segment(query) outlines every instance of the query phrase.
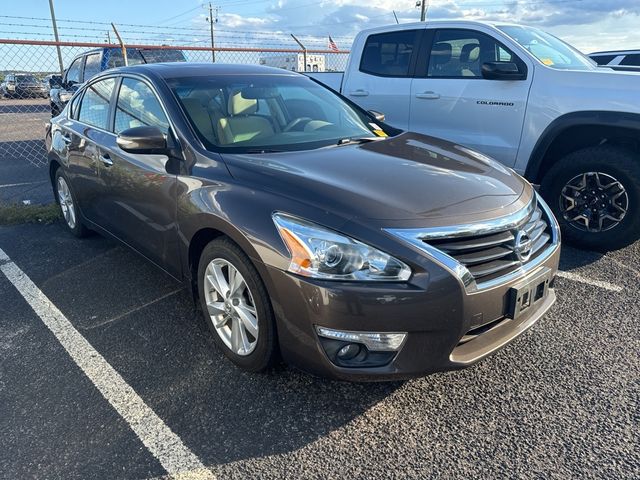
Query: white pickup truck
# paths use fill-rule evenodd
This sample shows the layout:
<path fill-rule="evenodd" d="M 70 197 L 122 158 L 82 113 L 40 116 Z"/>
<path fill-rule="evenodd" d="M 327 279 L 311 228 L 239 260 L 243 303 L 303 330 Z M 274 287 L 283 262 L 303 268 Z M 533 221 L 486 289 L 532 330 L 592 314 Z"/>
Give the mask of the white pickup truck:
<path fill-rule="evenodd" d="M 355 37 L 346 71 L 342 73 L 316 73 L 308 75 L 334 89 L 365 109 L 383 113 L 389 125 L 446 139 L 495 158 L 541 186 L 541 192 L 555 212 L 563 228 L 565 239 L 587 248 L 610 249 L 627 245 L 640 237 L 640 74 L 603 69 L 572 47 L 541 30 L 518 25 L 467 21 L 443 21 L 396 25 L 363 31 Z"/>

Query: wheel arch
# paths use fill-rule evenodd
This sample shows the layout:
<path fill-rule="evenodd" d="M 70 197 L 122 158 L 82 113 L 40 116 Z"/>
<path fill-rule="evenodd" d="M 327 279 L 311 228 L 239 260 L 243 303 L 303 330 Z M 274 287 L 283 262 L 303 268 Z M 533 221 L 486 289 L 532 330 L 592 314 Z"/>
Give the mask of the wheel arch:
<path fill-rule="evenodd" d="M 262 263 L 257 252 L 245 235 L 235 227 L 216 216 L 211 214 L 201 214 L 197 220 L 198 226 L 185 238 L 188 238 L 186 252 L 185 271 L 194 299 L 198 298 L 197 281 L 197 274 L 199 261 L 204 248 L 212 241 L 219 238 L 227 238 L 238 246 L 247 256 L 249 260 L 258 271 L 266 284 L 267 282 L 264 275 Z M 266 289 L 270 290 L 268 284 Z"/>
<path fill-rule="evenodd" d="M 59 168 L 61 168 L 61 164 L 58 160 L 57 158 L 51 158 L 49 162 L 49 176 L 52 188 L 54 191 L 54 196 L 56 203 L 58 202 L 58 198 L 56 194 L 55 193 L 55 182 L 56 174 Z"/>
<path fill-rule="evenodd" d="M 538 140 L 530 157 L 524 176 L 533 183 L 539 183 L 552 165 L 558 160 L 569 153 L 580 149 L 598 145 L 605 143 L 612 144 L 640 151 L 640 114 L 604 111 L 585 111 L 566 114 L 554 120 L 544 131 Z"/>

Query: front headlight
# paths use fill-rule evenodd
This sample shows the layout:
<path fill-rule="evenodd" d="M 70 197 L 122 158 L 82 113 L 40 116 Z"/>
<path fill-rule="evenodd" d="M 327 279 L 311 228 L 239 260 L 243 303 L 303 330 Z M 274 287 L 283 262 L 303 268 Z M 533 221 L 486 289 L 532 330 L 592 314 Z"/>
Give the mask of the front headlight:
<path fill-rule="evenodd" d="M 297 274 L 320 279 L 364 281 L 407 281 L 411 275 L 411 269 L 404 263 L 385 253 L 351 238 L 299 218 L 276 212 L 272 218 L 291 255 L 291 261 L 288 270 Z"/>

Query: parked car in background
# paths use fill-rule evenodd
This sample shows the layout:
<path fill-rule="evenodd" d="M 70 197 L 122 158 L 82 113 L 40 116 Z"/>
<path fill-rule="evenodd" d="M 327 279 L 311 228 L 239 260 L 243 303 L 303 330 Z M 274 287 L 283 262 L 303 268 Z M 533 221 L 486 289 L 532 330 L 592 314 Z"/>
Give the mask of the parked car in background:
<path fill-rule="evenodd" d="M 513 168 L 532 182 L 541 184 L 541 193 L 558 217 L 566 240 L 586 248 L 611 249 L 628 245 L 640 236 L 640 74 L 599 68 L 591 60 L 569 45 L 540 30 L 519 25 L 468 21 L 435 21 L 424 23 L 394 25 L 363 31 L 356 36 L 345 73 L 306 74 L 340 92 L 365 109 L 382 112 L 390 125 L 443 138 L 484 153 Z"/>
<path fill-rule="evenodd" d="M 558 226 L 550 209 L 525 179 L 485 155 L 441 139 L 395 129 L 308 77 L 279 69 L 244 65 L 187 64 L 178 66 L 141 65 L 104 72 L 81 87 L 60 116 L 51 119 L 47 141 L 52 185 L 69 231 L 81 237 L 88 228 L 116 238 L 191 286 L 219 348 L 237 365 L 249 371 L 263 371 L 281 354 L 285 360 L 311 372 L 349 380 L 376 380 L 404 378 L 468 366 L 503 347 L 539 320 L 555 301 L 553 282 L 558 267 L 560 240 Z"/>
<path fill-rule="evenodd" d="M 0 86 L 0 94 L 9 98 L 46 98 L 48 95 L 48 88 L 37 78 L 33 75 L 27 74 L 8 74 Z"/>
<path fill-rule="evenodd" d="M 593 60 L 600 66 L 605 66 L 613 68 L 619 68 L 623 70 L 627 68 L 634 67 L 640 68 L 640 50 L 625 50 L 621 51 L 611 51 L 595 52 L 588 55 Z"/>
<path fill-rule="evenodd" d="M 83 52 L 74 58 L 62 77 L 54 76 L 50 81 L 50 90 L 49 94 L 52 117 L 58 115 L 76 90 L 85 82 L 100 72 L 113 68 L 124 66 L 124 59 L 121 47 L 104 47 Z M 129 65 L 166 62 L 185 62 L 186 58 L 182 50 L 157 48 L 140 49 L 134 48 L 127 48 L 127 59 Z"/>

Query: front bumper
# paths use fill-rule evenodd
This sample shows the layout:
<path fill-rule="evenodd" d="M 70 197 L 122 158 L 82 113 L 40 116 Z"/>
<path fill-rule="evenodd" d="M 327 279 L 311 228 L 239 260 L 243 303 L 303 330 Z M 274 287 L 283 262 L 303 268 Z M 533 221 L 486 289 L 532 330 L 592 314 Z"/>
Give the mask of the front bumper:
<path fill-rule="evenodd" d="M 311 373 L 343 380 L 364 381 L 397 380 L 421 376 L 439 371 L 458 369 L 471 365 L 500 349 L 531 327 L 545 314 L 555 301 L 553 288 L 549 289 L 546 297 L 537 302 L 515 319 L 509 318 L 509 300 L 513 287 L 539 275 L 543 269 L 547 272 L 552 284 L 558 266 L 560 245 L 535 269 L 506 283 L 476 292 L 469 292 L 448 272 L 433 264 L 429 273 L 412 279 L 409 284 L 360 284 L 325 282 L 299 277 L 273 267 L 264 266 L 278 324 L 279 343 L 284 360 Z M 407 332 L 403 345 L 383 366 L 347 367 L 336 365 L 335 359 L 330 359 L 316 331 L 317 326 L 343 331 L 390 332 Z M 469 341 L 469 331 L 475 332 Z"/>

